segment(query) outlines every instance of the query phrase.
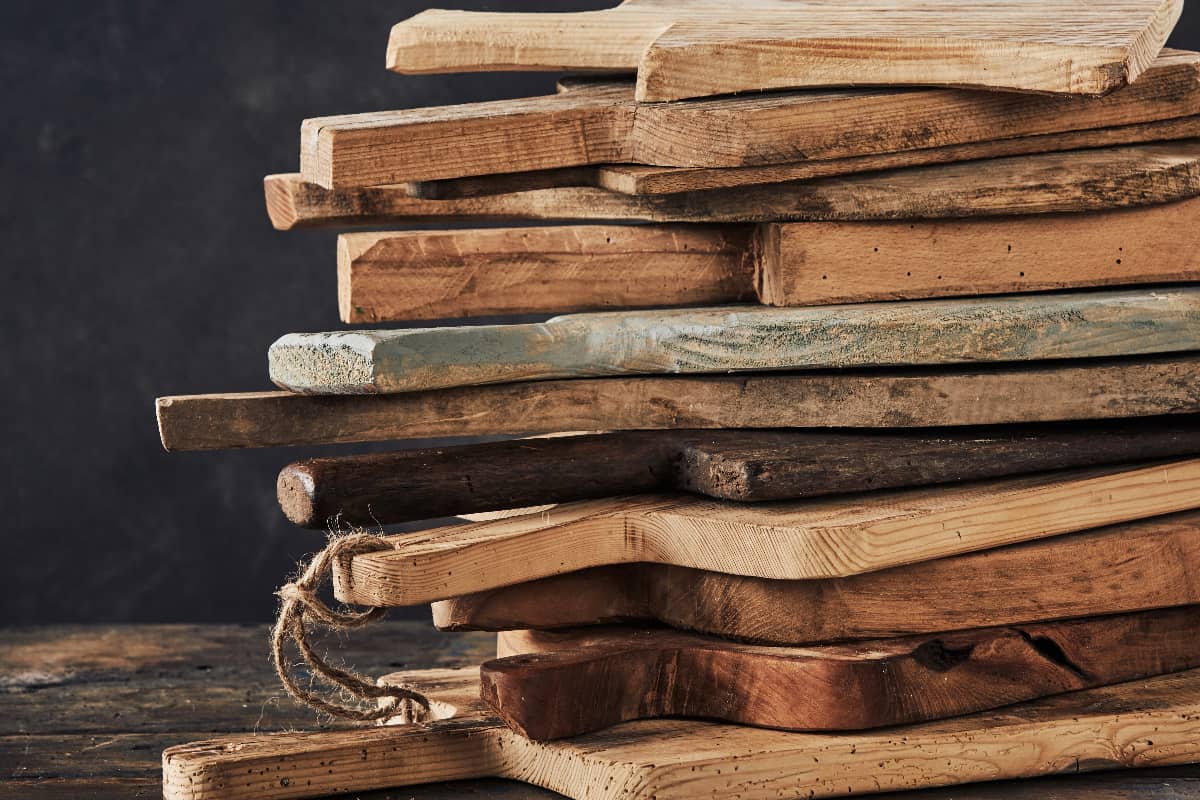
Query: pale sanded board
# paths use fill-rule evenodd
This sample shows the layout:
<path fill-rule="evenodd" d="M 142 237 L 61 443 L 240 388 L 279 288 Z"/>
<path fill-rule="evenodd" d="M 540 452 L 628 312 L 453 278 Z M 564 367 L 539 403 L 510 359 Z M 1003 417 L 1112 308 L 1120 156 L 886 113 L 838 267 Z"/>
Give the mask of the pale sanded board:
<path fill-rule="evenodd" d="M 1172 203 L 1088 214 L 1060 214 L 957 220 L 777 223 L 753 225 L 584 225 L 342 234 L 338 248 L 338 294 L 341 319 L 349 324 L 458 318 L 527 313 L 556 313 L 755 302 L 781 307 L 1005 293 L 1120 285 L 1191 282 L 1200 277 L 1200 198 Z"/>
<path fill-rule="evenodd" d="M 891 370 L 691 377 L 672 376 L 529 382 L 378 396 L 306 396 L 279 391 L 159 397 L 156 408 L 161 439 L 167 450 L 201 450 L 491 435 L 528 435 L 575 431 L 742 428 L 898 428 L 1118 418 L 1200 412 L 1200 357 L 1187 354 L 1152 358 L 964 367 L 951 370 Z"/>
<path fill-rule="evenodd" d="M 793 733 L 692 721 L 644 720 L 565 742 L 539 743 L 519 736 L 482 710 L 476 669 L 401 673 L 386 680 L 413 686 L 431 696 L 438 721 L 416 726 L 228 737 L 169 748 L 164 754 L 164 800 L 283 800 L 462 779 L 497 777 L 527 782 L 582 800 L 682 800 L 706 796 L 735 796 L 748 800 L 831 797 L 1081 771 L 1183 764 L 1200 760 L 1200 671 L 1192 671 L 1079 692 L 964 717 L 866 733 Z"/>
<path fill-rule="evenodd" d="M 450 200 L 413 199 L 404 186 L 357 187 L 328 190 L 297 175 L 268 175 L 263 182 L 268 213 L 277 229 L 473 220 L 555 220 L 655 222 L 756 222 L 918 219 L 1097 211 L 1170 202 L 1200 195 L 1200 143 L 1194 138 L 1171 143 L 1123 146 L 902 169 L 797 182 L 658 196 L 628 196 L 590 187 L 553 188 Z"/>
<path fill-rule="evenodd" d="M 303 393 L 330 394 L 392 393 L 493 383 L 613 375 L 686 374 L 774 370 L 933 365 L 1142 355 L 1200 349 L 1200 287 L 1171 288 L 788 308 L 737 306 L 564 315 L 542 323 L 285 334 L 268 351 L 271 380 L 284 389 Z"/>
<path fill-rule="evenodd" d="M 1182 11 L 1183 0 L 1108 0 L 1080 3 L 1069 0 L 1009 0 L 1002 4 L 977 0 L 848 0 L 844 2 L 751 0 L 733 5 L 713 0 L 626 0 L 615 8 L 596 12 L 533 14 L 428 11 L 394 26 L 388 46 L 388 68 L 413 73 L 524 69 L 600 69 L 637 71 L 639 101 L 661 101 L 742 91 L 812 86 L 928 84 L 988 87 L 1040 92 L 1099 94 L 1133 81 L 1159 51 Z"/>
<path fill-rule="evenodd" d="M 544 512 L 481 523 L 461 524 L 387 538 L 393 549 L 355 556 L 345 578 L 334 585 L 340 600 L 371 606 L 403 606 L 440 600 L 599 566 L 633 563 L 658 563 L 753 577 L 786 580 L 843 577 L 1194 508 L 1200 500 L 1200 459 L 1136 467 L 1115 467 L 1067 471 L 984 482 L 766 504 L 741 504 L 683 495 L 651 495 L 563 504 Z"/>
<path fill-rule="evenodd" d="M 746 167 L 858 157 L 1176 119 L 1200 113 L 1200 56 L 1191 51 L 1165 50 L 1139 82 L 1103 98 L 1051 97 L 963 90 L 889 89 L 814 91 L 647 106 L 634 102 L 631 84 L 620 82 L 585 82 L 565 93 L 521 99 L 310 118 L 301 127 L 300 170 L 306 179 L 328 188 L 380 185 L 602 164 L 641 164 L 676 167 Z"/>

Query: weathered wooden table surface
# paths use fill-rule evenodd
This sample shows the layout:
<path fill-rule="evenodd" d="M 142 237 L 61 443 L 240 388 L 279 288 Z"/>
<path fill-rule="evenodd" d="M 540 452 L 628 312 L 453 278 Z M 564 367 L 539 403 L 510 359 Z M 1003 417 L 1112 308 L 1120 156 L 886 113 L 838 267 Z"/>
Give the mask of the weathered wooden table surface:
<path fill-rule="evenodd" d="M 0 798 L 150 798 L 159 796 L 161 750 L 170 745 L 221 734 L 317 727 L 317 718 L 282 695 L 268 661 L 265 626 L 180 626 L 54 627 L 0 630 Z M 1107 800 L 1120 797 L 1160 800 L 1200 797 L 1200 765 L 1169 769 L 1139 770 L 995 783 L 879 797 L 913 800 L 1033 800 Z M 494 651 L 494 634 L 439 634 L 426 623 L 394 622 L 346 638 L 343 659 L 369 674 L 414 668 L 476 665 Z M 441 800 L 478 797 L 529 800 L 559 796 L 517 783 L 492 779 L 355 795 L 363 800 Z"/>

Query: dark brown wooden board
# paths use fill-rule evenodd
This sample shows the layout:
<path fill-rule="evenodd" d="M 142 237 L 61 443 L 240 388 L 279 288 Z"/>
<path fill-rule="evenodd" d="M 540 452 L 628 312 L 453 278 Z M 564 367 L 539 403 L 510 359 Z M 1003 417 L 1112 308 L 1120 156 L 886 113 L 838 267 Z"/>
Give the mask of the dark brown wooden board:
<path fill-rule="evenodd" d="M 1200 603 L 1200 513 L 1187 512 L 911 564 L 847 577 L 789 581 L 740 576 L 660 564 L 632 564 L 595 568 L 438 601 L 432 605 L 434 622 L 442 630 L 548 630 L 617 623 L 659 624 L 737 640 L 767 644 L 795 645 L 908 635 L 1109 614 Z"/>
<path fill-rule="evenodd" d="M 918 432 L 818 433 L 799 431 L 649 431 L 535 439 L 303 460 L 282 469 L 277 482 L 279 506 L 293 523 L 308 527 L 326 527 L 335 516 L 343 523 L 366 526 L 621 495 L 684 490 L 728 500 L 763 502 L 859 491 L 974 480 L 1041 471 L 1200 454 L 1200 417 L 1185 416 L 1164 419 L 1111 421 L 1103 423 L 923 430 Z"/>
<path fill-rule="evenodd" d="M 1041 697 L 1188 669 L 1199 664 L 1200 605 L 1065 621 L 801 648 L 755 646 L 661 629 L 616 628 L 559 633 L 513 632 L 500 635 L 500 658 L 481 666 L 481 698 L 508 726 L 535 740 L 561 739 L 601 730 L 624 721 L 661 717 L 704 718 L 785 730 L 851 731 L 934 720 L 991 709 Z"/>

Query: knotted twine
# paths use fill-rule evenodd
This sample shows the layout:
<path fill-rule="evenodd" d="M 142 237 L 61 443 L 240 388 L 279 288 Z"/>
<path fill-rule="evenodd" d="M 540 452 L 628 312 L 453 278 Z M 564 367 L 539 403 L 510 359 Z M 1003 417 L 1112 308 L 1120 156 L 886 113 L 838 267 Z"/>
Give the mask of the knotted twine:
<path fill-rule="evenodd" d="M 278 618 L 272 632 L 271 649 L 276 672 L 286 691 L 295 699 L 331 716 L 364 722 L 379 721 L 399 716 L 405 722 L 420 722 L 427 718 L 430 707 L 428 699 L 419 692 L 401 685 L 382 685 L 352 671 L 333 666 L 314 649 L 309 639 L 308 621 L 335 631 L 361 628 L 386 616 L 387 608 L 371 607 L 355 610 L 345 607 L 333 609 L 316 595 L 328 577 L 345 586 L 350 585 L 350 561 L 355 555 L 394 549 L 383 537 L 361 532 L 348 534 L 332 536 L 327 546 L 316 554 L 295 580 L 284 585 L 277 593 L 282 602 Z M 373 706 L 330 701 L 309 686 L 303 686 L 295 679 L 294 666 L 286 657 L 285 650 L 289 641 L 294 642 L 304 662 L 314 678 L 319 678 L 359 701 L 376 701 Z"/>

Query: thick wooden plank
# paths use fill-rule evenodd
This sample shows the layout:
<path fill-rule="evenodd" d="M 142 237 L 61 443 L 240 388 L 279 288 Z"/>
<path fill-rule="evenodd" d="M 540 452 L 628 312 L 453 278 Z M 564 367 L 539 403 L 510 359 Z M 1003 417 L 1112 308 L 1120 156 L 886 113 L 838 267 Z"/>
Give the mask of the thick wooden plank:
<path fill-rule="evenodd" d="M 556 220 L 657 222 L 760 222 L 916 219 L 1097 211 L 1170 202 L 1200 194 L 1200 142 L 1189 138 L 1180 142 L 1094 149 L 920 167 L 796 182 L 658 196 L 628 196 L 590 187 L 554 188 L 451 200 L 425 200 L 411 197 L 404 186 L 353 187 L 329 191 L 296 175 L 268 175 L 264 185 L 268 212 L 276 228 L 443 222 L 461 220 Z"/>
<path fill-rule="evenodd" d="M 1124 420 L 1103 424 L 947 429 L 931 431 L 852 433 L 815 433 L 799 431 L 649 431 L 520 440 L 304 460 L 288 465 L 279 473 L 277 497 L 283 512 L 295 524 L 324 529 L 335 519 L 344 524 L 370 526 L 619 495 L 684 490 L 741 502 L 761 502 L 876 489 L 959 482 L 1049 470 L 1178 457 L 1200 453 L 1200 417 Z"/>
<path fill-rule="evenodd" d="M 839 644 L 792 647 L 741 644 L 692 633 L 618 626 L 562 632 L 512 631 L 499 634 L 498 658 L 480 666 L 481 695 L 486 705 L 512 729 L 535 740 L 561 739 L 598 731 L 626 721 L 663 717 L 701 718 L 785 730 L 851 731 L 928 721 L 995 708 L 1052 695 L 1193 668 L 1200 664 L 1194 636 L 1200 631 L 1200 605 L 1118 615 Z"/>
<path fill-rule="evenodd" d="M 393 393 L 495 383 L 612 375 L 688 374 L 772 370 L 934 365 L 1143 355 L 1200 349 L 1200 288 L 1186 287 L 792 308 L 724 307 L 563 315 L 542 323 L 286 334 L 271 345 L 268 355 L 271 380 L 282 388 L 301 393 L 328 394 Z"/>
<path fill-rule="evenodd" d="M 663 101 L 744 91 L 817 86 L 932 84 L 1097 95 L 1132 82 L 1158 53 L 1182 11 L 1182 0 L 1128 0 L 1086 4 L 1024 0 L 1006 3 L 893 0 L 886 2 L 787 2 L 756 0 L 735 6 L 703 0 L 627 0 L 610 10 L 580 13 L 521 14 L 426 11 L 393 27 L 388 47 L 388 67 L 406 73 L 525 69 L 602 69 L 638 72 L 638 101 Z"/>
<path fill-rule="evenodd" d="M 806 734 L 686 721 L 649 720 L 565 742 L 541 743 L 522 737 L 480 711 L 478 677 L 472 672 L 400 673 L 388 679 L 429 691 L 443 714 L 454 708 L 454 718 L 419 726 L 391 726 L 348 732 L 302 733 L 209 740 L 173 748 L 164 753 L 164 799 L 179 800 L 220 796 L 228 800 L 301 798 L 456 778 L 490 775 L 526 781 L 580 798 L 686 798 L 729 794 L 751 800 L 826 797 L 1081 771 L 1188 763 L 1200 757 L 1200 673 L 1192 671 L 1057 696 L 992 712 L 890 730 L 851 734 Z"/>
<path fill-rule="evenodd" d="M 738 575 L 784 580 L 841 577 L 1194 508 L 1200 484 L 1200 460 L 1060 472 L 977 483 L 842 496 L 755 506 L 686 496 L 652 495 L 564 504 L 536 513 L 479 523 L 461 524 L 387 538 L 394 549 L 354 557 L 347 579 L 335 587 L 341 600 L 375 606 L 402 606 L 445 599 L 593 567 L 629 563 L 659 563 Z"/>
<path fill-rule="evenodd" d="M 1184 513 L 949 557 L 842 578 L 787 581 L 738 576 L 665 565 L 635 564 L 595 568 L 436 602 L 433 606 L 434 623 L 443 630 L 547 630 L 620 622 L 657 622 L 681 629 L 765 644 L 802 644 L 918 634 L 1123 612 L 1200 603 L 1200 586 L 1191 577 L 1200 567 L 1200 515 Z"/>
<path fill-rule="evenodd" d="M 889 89 L 820 91 L 708 100 L 682 104 L 647 105 L 635 103 L 630 83 L 588 82 L 558 95 L 450 106 L 330 116 L 304 120 L 301 131 L 300 171 L 307 180 L 327 188 L 383 185 L 611 163 L 682 167 L 739 167 L 846 158 L 1151 122 L 1200 114 L 1200 54 L 1173 50 L 1165 52 L 1139 82 L 1103 98 L 1057 97 L 963 90 Z"/>
<path fill-rule="evenodd" d="M 424 320 L 506 313 L 558 313 L 634 308 L 691 306 L 757 301 L 781 307 L 1138 284 L 1191 282 L 1200 276 L 1200 197 L 1174 203 L 1085 214 L 1058 214 L 959 220 L 761 224 L 757 226 L 703 225 L 577 226 L 342 234 L 338 252 L 339 303 L 342 321 L 352 323 Z"/>
<path fill-rule="evenodd" d="M 156 409 L 161 440 L 167 450 L 205 450 L 487 435 L 526 435 L 580 431 L 741 428 L 897 428 L 1117 418 L 1200 412 L 1200 356 L 1180 355 L 1156 358 L 975 367 L 946 370 L 841 371 L 830 373 L 598 379 L 519 383 L 383 396 L 305 396 L 279 391 L 158 397 Z"/>

